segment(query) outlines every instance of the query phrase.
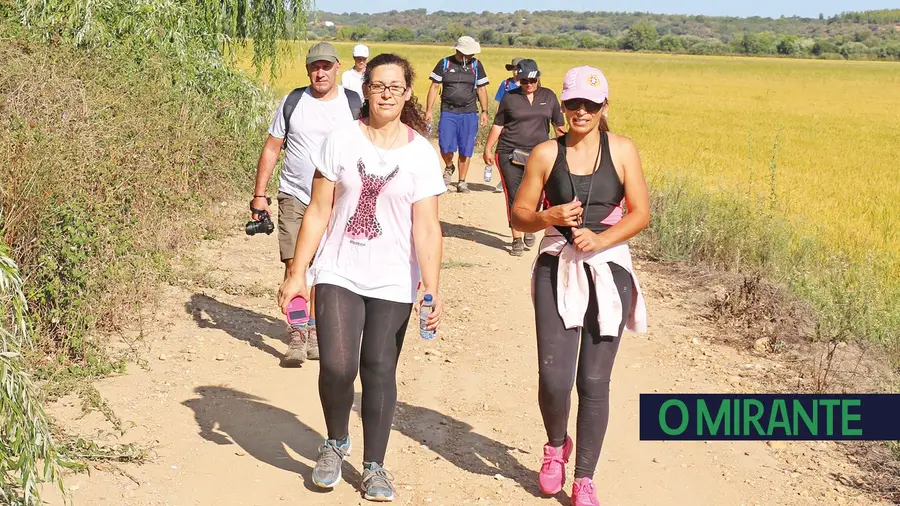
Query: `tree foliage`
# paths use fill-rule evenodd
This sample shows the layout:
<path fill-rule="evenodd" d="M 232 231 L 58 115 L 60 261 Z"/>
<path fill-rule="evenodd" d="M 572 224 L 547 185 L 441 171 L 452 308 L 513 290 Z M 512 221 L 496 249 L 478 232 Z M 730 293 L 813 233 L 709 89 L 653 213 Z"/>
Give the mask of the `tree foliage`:
<path fill-rule="evenodd" d="M 259 70 L 268 62 L 271 75 L 275 75 L 277 70 L 278 39 L 294 39 L 305 32 L 311 0 L 14 0 L 18 8 L 22 25 L 42 32 L 48 37 L 61 36 L 71 38 L 76 44 L 99 47 L 126 46 L 130 49 L 160 51 L 177 57 L 196 56 L 221 59 L 231 45 L 253 41 L 253 64 Z"/>
<path fill-rule="evenodd" d="M 56 482 L 62 491 L 62 482 L 59 470 L 64 461 L 57 452 L 45 413 L 30 378 L 26 373 L 22 350 L 33 345 L 26 323 L 27 306 L 21 277 L 16 263 L 12 260 L 8 247 L 0 241 L 0 504 L 19 504 L 27 506 L 41 505 L 38 486 L 41 482 Z"/>
<path fill-rule="evenodd" d="M 511 13 L 473 12 L 467 13 L 439 11 L 428 14 L 423 8 L 374 14 L 318 12 L 317 19 L 331 22 L 336 26 L 312 25 L 311 32 L 317 37 L 333 37 L 340 40 L 397 40 L 394 30 L 403 27 L 416 34 L 415 41 L 448 43 L 461 35 L 472 35 L 485 45 L 648 51 L 660 51 L 697 54 L 725 54 L 774 55 L 790 57 L 893 59 L 900 41 L 900 9 L 849 13 L 827 18 L 784 17 L 777 19 L 758 17 L 745 18 L 620 12 L 522 11 Z M 365 36 L 357 27 L 365 25 Z"/>

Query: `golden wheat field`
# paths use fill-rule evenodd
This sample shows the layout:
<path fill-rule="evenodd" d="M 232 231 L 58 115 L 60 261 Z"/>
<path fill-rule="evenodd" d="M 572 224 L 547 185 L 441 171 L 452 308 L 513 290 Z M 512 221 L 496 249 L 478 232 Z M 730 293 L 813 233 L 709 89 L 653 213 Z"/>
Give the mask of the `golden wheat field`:
<path fill-rule="evenodd" d="M 515 56 L 535 58 L 542 71 L 542 84 L 559 93 L 563 74 L 571 67 L 587 64 L 600 68 L 609 77 L 611 92 L 610 128 L 633 138 L 641 151 L 646 173 L 651 181 L 683 176 L 704 187 L 726 191 L 752 205 L 772 209 L 802 231 L 832 245 L 838 245 L 861 260 L 867 254 L 897 259 L 900 251 L 900 63 L 842 62 L 787 59 L 685 56 L 503 48 L 485 48 L 480 57 L 492 82 L 488 96 L 492 98 L 499 82 L 509 74 L 503 66 Z M 452 53 L 451 47 L 370 43 L 372 55 L 393 51 L 411 60 L 418 76 L 413 89 L 423 103 L 429 85 L 428 74 L 439 59 Z M 273 88 L 280 97 L 295 86 L 308 84 L 301 58 L 309 44 L 294 43 Z M 335 43 L 346 66 L 352 65 L 352 43 Z"/>

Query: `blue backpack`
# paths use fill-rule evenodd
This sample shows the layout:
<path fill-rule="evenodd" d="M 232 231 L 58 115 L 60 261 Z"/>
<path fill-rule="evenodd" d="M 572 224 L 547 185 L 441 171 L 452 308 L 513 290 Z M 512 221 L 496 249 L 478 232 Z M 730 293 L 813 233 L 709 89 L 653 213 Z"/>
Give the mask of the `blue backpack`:
<path fill-rule="evenodd" d="M 477 88 L 478 77 L 477 70 L 478 62 L 477 58 L 473 58 L 472 62 L 473 68 L 473 73 L 475 76 L 475 82 L 474 87 Z M 449 67 L 449 60 L 446 56 L 443 60 L 442 72 L 445 73 Z"/>

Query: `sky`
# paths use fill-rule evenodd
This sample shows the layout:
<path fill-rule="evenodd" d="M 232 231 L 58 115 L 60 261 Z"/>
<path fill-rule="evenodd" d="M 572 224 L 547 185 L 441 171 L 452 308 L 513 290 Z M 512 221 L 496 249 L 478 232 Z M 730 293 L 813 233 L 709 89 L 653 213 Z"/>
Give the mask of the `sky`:
<path fill-rule="evenodd" d="M 578 0 L 494 0 L 487 2 L 480 0 L 393 0 L 389 2 L 382 0 L 314 0 L 316 10 L 339 13 L 348 12 L 369 13 L 424 8 L 431 12 L 439 10 L 463 12 L 480 12 L 487 10 L 494 12 L 510 12 L 520 9 L 532 11 L 543 10 L 604 11 L 650 12 L 654 13 L 749 17 L 753 16 L 772 17 L 789 16 L 816 17 L 822 12 L 827 17 L 845 11 L 854 11 L 897 8 L 899 0 L 857 0 L 852 2 L 845 0 L 644 0 L 607 0 L 603 2 Z"/>

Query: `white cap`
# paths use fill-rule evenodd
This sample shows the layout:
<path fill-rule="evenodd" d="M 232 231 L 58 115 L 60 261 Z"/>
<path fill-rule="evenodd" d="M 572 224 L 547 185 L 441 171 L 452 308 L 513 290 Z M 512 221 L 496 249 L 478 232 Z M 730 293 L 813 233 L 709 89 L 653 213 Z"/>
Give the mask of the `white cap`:
<path fill-rule="evenodd" d="M 360 44 L 355 46 L 353 50 L 353 57 L 360 57 L 369 58 L 369 48 L 365 45 Z"/>

